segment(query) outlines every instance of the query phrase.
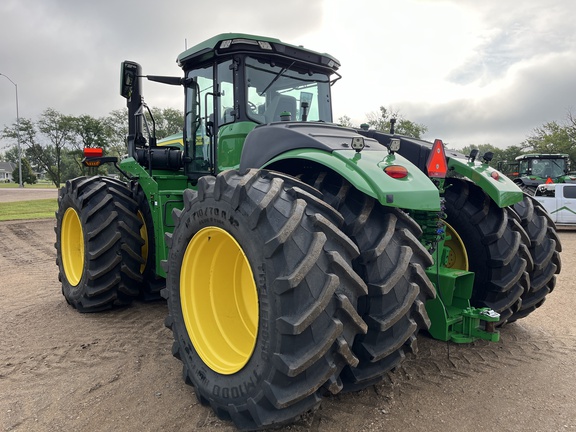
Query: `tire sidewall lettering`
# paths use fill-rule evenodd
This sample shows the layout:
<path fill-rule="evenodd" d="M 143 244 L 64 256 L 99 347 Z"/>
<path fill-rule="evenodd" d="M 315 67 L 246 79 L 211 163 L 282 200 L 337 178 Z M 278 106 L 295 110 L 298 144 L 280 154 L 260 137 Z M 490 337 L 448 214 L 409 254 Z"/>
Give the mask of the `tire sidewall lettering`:
<path fill-rule="evenodd" d="M 274 337 L 270 332 L 270 320 L 276 317 L 272 312 L 267 291 L 267 265 L 261 249 L 256 248 L 252 245 L 262 243 L 254 240 L 258 233 L 247 229 L 248 223 L 247 217 L 236 211 L 226 202 L 213 200 L 208 198 L 202 202 L 197 202 L 191 207 L 187 219 L 180 221 L 186 228 L 186 236 L 180 229 L 174 239 L 171 257 L 171 262 L 182 262 L 183 256 L 190 241 L 197 232 L 206 227 L 217 227 L 225 230 L 234 237 L 248 258 L 254 278 L 259 300 L 259 318 L 257 339 L 253 354 L 246 365 L 239 371 L 222 379 L 220 375 L 206 366 L 196 352 L 185 329 L 180 304 L 179 295 L 170 297 L 178 300 L 172 306 L 180 339 L 181 346 L 185 347 L 185 355 L 188 359 L 184 360 L 188 367 L 195 386 L 204 394 L 210 394 L 212 398 L 228 401 L 237 404 L 261 392 L 262 382 L 270 372 L 270 353 Z M 179 286 L 180 270 L 169 275 L 171 283 Z"/>

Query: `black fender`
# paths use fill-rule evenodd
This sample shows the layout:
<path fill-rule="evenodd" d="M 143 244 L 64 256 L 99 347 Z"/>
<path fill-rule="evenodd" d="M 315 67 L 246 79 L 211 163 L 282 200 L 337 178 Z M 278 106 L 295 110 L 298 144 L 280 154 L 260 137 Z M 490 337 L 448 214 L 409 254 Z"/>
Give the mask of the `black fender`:
<path fill-rule="evenodd" d="M 292 150 L 305 149 L 313 149 L 325 151 L 330 153 L 336 150 L 352 150 L 351 145 L 353 138 L 360 136 L 358 131 L 333 124 L 318 122 L 276 122 L 258 126 L 251 131 L 246 138 L 241 155 L 239 170 L 243 172 L 251 168 L 261 168 L 277 156 Z M 379 150 L 386 150 L 385 146 L 374 139 L 365 139 L 366 148 L 362 151 Z"/>

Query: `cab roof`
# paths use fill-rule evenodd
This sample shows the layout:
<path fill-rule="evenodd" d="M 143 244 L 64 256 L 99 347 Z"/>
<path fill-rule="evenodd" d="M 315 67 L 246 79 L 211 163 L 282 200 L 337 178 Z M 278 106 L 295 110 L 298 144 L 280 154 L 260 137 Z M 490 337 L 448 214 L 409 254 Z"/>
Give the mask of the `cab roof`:
<path fill-rule="evenodd" d="M 529 159 L 527 158 L 534 159 L 559 159 L 563 158 L 565 159 L 569 157 L 569 155 L 567 154 L 525 154 L 523 155 L 518 156 L 514 159 L 518 160 Z"/>
<path fill-rule="evenodd" d="M 186 50 L 177 57 L 177 63 L 184 69 L 190 69 L 198 65 L 212 60 L 217 57 L 230 55 L 236 53 L 250 53 L 279 56 L 309 64 L 335 72 L 340 66 L 340 62 L 329 54 L 321 53 L 283 42 L 278 39 L 241 33 L 222 33 L 204 41 Z"/>

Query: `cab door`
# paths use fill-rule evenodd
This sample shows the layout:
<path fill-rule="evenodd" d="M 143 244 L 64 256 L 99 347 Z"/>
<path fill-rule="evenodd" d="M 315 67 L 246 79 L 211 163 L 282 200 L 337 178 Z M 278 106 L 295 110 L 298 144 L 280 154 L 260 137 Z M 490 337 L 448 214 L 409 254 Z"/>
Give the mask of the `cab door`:
<path fill-rule="evenodd" d="M 561 193 L 556 192 L 557 200 L 557 223 L 564 224 L 576 224 L 576 185 L 564 185 L 561 189 Z"/>

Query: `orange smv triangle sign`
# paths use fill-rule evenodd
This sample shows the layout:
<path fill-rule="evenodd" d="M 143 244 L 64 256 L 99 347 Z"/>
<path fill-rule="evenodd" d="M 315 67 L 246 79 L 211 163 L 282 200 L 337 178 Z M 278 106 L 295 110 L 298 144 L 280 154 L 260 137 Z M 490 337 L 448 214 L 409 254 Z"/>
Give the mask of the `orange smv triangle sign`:
<path fill-rule="evenodd" d="M 447 164 L 442 140 L 436 139 L 433 146 L 427 162 L 427 168 L 429 177 L 442 178 L 446 177 L 447 168 Z"/>

